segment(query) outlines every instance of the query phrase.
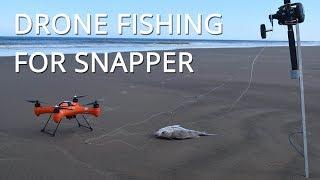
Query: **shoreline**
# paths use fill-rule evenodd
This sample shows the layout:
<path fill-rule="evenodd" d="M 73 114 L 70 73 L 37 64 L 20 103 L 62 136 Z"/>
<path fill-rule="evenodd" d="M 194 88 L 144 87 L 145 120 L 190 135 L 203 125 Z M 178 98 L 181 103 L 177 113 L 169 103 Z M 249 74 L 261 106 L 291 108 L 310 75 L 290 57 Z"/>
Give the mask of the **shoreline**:
<path fill-rule="evenodd" d="M 142 50 L 134 51 L 130 50 L 126 51 L 121 51 L 103 52 L 84 51 L 80 51 L 82 52 L 91 53 L 95 53 L 99 55 L 103 54 L 104 53 L 114 54 L 118 52 L 124 53 L 137 52 L 143 52 L 141 53 L 150 52 L 157 52 L 172 51 L 176 51 L 174 52 L 181 51 L 185 51 L 198 50 L 203 49 L 201 50 L 205 50 L 224 49 L 228 49 L 232 50 L 237 49 L 253 49 L 266 47 L 267 48 L 290 48 L 287 46 L 256 46 L 254 47 L 214 47 L 210 48 L 206 47 L 200 48 L 199 47 L 193 48 L 179 48 L 160 50 L 162 49 L 150 50 Z M 311 45 L 307 46 L 301 46 L 302 48 L 313 47 L 320 47 L 320 45 Z M 76 55 L 77 53 L 62 53 L 67 56 Z M 0 58 L 4 58 L 7 57 L 7 58 L 11 57 L 15 57 L 15 55 L 4 56 L 0 55 Z M 49 55 L 51 54 L 43 52 L 48 56 L 51 56 Z M 50 51 L 53 52 L 60 52 L 58 51 Z M 36 52 L 40 52 L 38 51 L 33 51 Z"/>

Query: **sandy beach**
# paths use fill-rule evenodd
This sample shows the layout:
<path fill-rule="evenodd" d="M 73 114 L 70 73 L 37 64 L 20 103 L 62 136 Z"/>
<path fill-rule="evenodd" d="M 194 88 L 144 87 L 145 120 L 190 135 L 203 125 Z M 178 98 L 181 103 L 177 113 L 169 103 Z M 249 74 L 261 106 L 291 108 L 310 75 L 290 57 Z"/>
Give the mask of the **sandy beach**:
<path fill-rule="evenodd" d="M 102 72 L 82 74 L 77 74 L 70 71 L 76 65 L 70 54 L 65 64 L 68 73 L 53 73 L 34 74 L 24 67 L 21 73 L 14 73 L 15 64 L 14 57 L 0 57 L 1 102 L 0 151 L 0 179 L 97 179 L 184 179 L 247 179 L 269 180 L 274 179 L 304 179 L 304 160 L 289 144 L 287 135 L 300 130 L 301 119 L 298 80 L 291 80 L 289 76 L 290 64 L 288 47 L 269 47 L 264 49 L 260 48 L 222 49 L 194 49 L 184 50 L 193 53 L 194 61 L 192 65 L 196 73 L 163 73 L 161 69 L 153 69 L 153 73 L 146 73 L 145 66 L 136 69 L 134 74 L 127 74 L 119 71 L 113 74 L 107 74 Z M 75 93 L 90 96 L 79 101 L 84 103 L 96 99 L 104 98 L 102 117 L 89 119 L 94 131 L 79 128 L 74 121 L 64 120 L 54 138 L 40 132 L 46 120 L 47 116 L 35 117 L 33 113 L 33 105 L 25 102 L 26 99 L 38 99 L 54 105 L 63 100 L 70 100 Z M 319 65 L 320 47 L 302 47 L 304 62 L 305 88 L 310 164 L 310 179 L 320 179 L 320 120 L 319 94 L 320 90 L 320 69 Z M 153 138 L 153 133 L 164 126 L 177 124 L 196 130 L 204 131 L 218 135 L 186 140 L 171 141 Z M 297 134 L 292 138 L 296 144 L 302 144 L 301 134 Z M 49 124 L 52 129 L 54 124 Z"/>

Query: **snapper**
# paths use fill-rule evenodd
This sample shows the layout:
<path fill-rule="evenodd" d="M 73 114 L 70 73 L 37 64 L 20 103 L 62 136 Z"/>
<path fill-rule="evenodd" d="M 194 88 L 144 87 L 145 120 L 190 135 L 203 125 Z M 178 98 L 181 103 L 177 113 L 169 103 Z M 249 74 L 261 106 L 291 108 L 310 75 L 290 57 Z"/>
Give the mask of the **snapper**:
<path fill-rule="evenodd" d="M 185 139 L 197 138 L 201 136 L 208 136 L 217 135 L 215 134 L 211 134 L 204 132 L 192 130 L 184 128 L 179 125 L 171 125 L 173 126 L 169 126 L 162 128 L 155 132 L 155 136 L 158 138 L 171 139 L 176 139 L 180 140 Z"/>

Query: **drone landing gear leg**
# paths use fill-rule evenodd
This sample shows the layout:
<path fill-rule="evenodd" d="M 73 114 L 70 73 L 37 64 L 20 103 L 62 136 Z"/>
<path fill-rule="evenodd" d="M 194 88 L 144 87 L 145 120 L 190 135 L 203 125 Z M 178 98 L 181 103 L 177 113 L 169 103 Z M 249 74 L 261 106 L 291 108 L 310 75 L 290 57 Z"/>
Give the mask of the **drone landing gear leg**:
<path fill-rule="evenodd" d="M 61 122 L 61 120 L 57 125 L 53 133 L 48 133 L 52 136 L 55 136 L 55 134 Z"/>
<path fill-rule="evenodd" d="M 61 122 L 61 121 L 58 123 L 54 131 L 52 132 L 46 131 L 46 128 L 48 124 L 51 119 L 51 116 L 53 115 L 50 115 L 45 125 L 41 130 L 41 132 L 46 133 L 52 136 L 53 137 L 54 137 L 57 130 Z"/>
<path fill-rule="evenodd" d="M 46 127 L 48 123 L 51 118 L 52 114 L 51 116 L 51 113 L 47 121 L 46 122 L 45 126 L 41 129 L 41 132 L 44 132 Z"/>
<path fill-rule="evenodd" d="M 85 125 L 81 124 L 77 118 L 76 116 L 75 118 L 77 122 L 79 127 L 83 127 L 91 130 L 92 132 L 93 130 L 93 129 L 89 123 L 87 119 L 83 114 L 82 116 L 85 121 L 87 125 Z"/>

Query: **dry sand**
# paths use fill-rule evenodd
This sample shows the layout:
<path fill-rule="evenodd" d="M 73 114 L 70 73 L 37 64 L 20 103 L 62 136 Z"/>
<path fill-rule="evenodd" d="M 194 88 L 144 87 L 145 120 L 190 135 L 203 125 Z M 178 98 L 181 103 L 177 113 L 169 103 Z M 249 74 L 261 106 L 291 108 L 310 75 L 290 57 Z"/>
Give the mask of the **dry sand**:
<path fill-rule="evenodd" d="M 252 85 L 248 88 L 248 81 L 250 77 L 251 63 L 262 48 L 230 49 L 199 49 L 187 50 L 193 53 L 195 74 L 166 74 L 159 69 L 148 75 L 142 67 L 135 74 L 115 73 L 117 74 L 91 73 L 81 75 L 70 72 L 75 64 L 69 56 L 65 66 L 69 68 L 67 74 L 58 73 L 54 74 L 48 72 L 38 75 L 26 71 L 16 74 L 14 70 L 14 57 L 0 57 L 1 106 L 0 147 L 0 179 L 156 179 L 267 179 L 303 179 L 304 171 L 303 158 L 288 144 L 288 133 L 300 130 L 300 117 L 298 81 L 289 79 L 289 67 L 288 48 L 266 48 L 258 58 L 254 66 Z M 79 94 L 87 94 L 91 97 L 80 101 L 87 102 L 96 98 L 105 98 L 103 115 L 97 119 L 90 120 L 94 129 L 93 133 L 77 127 L 74 121 L 64 121 L 54 138 L 40 132 L 41 127 L 45 124 L 46 117 L 34 118 L 32 105 L 23 100 L 36 98 L 54 104 L 61 100 L 69 99 L 74 95 L 75 91 Z M 305 71 L 305 86 L 311 175 L 311 179 L 320 179 L 320 119 L 319 94 L 320 88 L 319 47 L 303 47 Z M 180 141 L 171 141 L 156 139 L 152 136 L 153 132 L 166 125 L 174 125 L 179 124 L 185 127 L 219 135 Z M 301 143 L 301 136 L 293 137 L 296 143 Z M 247 89 L 247 94 L 242 93 Z"/>

